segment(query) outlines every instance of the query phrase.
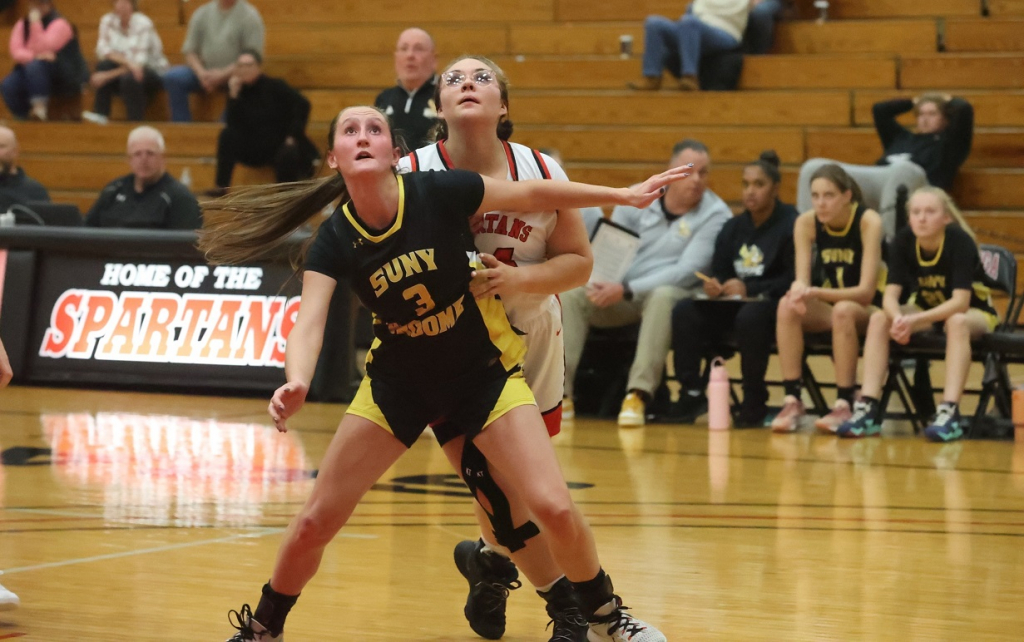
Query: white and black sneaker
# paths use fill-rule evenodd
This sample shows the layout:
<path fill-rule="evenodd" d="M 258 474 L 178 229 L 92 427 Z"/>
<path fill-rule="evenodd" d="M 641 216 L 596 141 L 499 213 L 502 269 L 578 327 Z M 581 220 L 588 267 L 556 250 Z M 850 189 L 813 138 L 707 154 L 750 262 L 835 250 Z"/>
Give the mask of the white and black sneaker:
<path fill-rule="evenodd" d="M 613 609 L 608 615 L 596 615 L 590 619 L 590 630 L 588 634 L 588 642 L 667 642 L 665 635 L 651 625 L 644 622 L 627 613 L 628 607 L 623 606 L 621 600 L 618 596 L 614 596 L 612 601 L 598 612 L 611 605 Z"/>
<path fill-rule="evenodd" d="M 20 600 L 15 593 L 7 589 L 2 585 L 0 585 L 0 611 L 12 610 L 18 608 L 20 604 Z"/>

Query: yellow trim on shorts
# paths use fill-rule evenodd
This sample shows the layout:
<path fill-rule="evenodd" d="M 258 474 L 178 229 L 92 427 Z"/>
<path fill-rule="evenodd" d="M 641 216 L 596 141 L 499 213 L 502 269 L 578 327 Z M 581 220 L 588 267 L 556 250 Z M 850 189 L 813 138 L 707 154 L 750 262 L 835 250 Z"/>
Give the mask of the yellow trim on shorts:
<path fill-rule="evenodd" d="M 984 310 L 978 310 L 984 315 L 986 323 L 987 323 L 989 332 L 993 331 L 997 328 L 1000 323 L 1000 320 L 998 316 Z"/>
<path fill-rule="evenodd" d="M 508 378 L 500 396 L 487 418 L 482 430 L 515 408 L 521 406 L 532 405 L 537 406 L 534 396 L 526 382 L 521 369 Z"/>
<path fill-rule="evenodd" d="M 373 400 L 370 377 L 364 376 L 355 395 L 345 413 L 350 414 L 369 420 L 386 430 L 397 438 L 379 407 Z"/>

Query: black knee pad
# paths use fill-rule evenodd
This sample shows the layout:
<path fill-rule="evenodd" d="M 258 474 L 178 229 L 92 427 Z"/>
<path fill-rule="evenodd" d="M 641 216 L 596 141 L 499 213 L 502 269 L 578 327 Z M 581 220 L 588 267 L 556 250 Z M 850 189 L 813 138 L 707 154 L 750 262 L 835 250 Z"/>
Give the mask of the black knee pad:
<path fill-rule="evenodd" d="M 523 525 L 515 527 L 508 499 L 490 474 L 486 458 L 471 441 L 467 441 L 463 449 L 462 470 L 464 480 L 476 498 L 478 492 L 487 498 L 493 512 L 485 510 L 491 523 L 494 536 L 498 543 L 514 552 L 525 547 L 527 540 L 539 534 L 539 528 L 531 521 L 526 521 Z"/>

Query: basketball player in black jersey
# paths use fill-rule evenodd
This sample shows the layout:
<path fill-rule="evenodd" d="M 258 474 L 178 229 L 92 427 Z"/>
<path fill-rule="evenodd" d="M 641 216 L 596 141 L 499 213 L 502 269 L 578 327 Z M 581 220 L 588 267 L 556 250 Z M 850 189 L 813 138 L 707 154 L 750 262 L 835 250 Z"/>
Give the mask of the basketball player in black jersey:
<path fill-rule="evenodd" d="M 924 433 L 931 441 L 946 442 L 960 439 L 964 433 L 958 406 L 971 362 L 971 341 L 995 329 L 998 317 L 986 285 L 978 247 L 972 231 L 948 194 L 936 186 L 917 189 L 908 202 L 909 225 L 898 233 L 892 248 L 889 273 L 882 308 L 871 315 L 864 348 L 864 380 L 861 399 L 855 404 L 853 416 L 838 429 L 839 436 L 855 438 L 880 434 L 879 399 L 888 366 L 890 340 L 907 345 L 913 333 L 935 327 L 946 333 L 945 382 L 942 401 Z M 906 305 L 899 304 L 905 288 L 911 293 Z"/>
<path fill-rule="evenodd" d="M 318 567 L 325 548 L 352 513 L 360 498 L 418 437 L 426 425 L 444 417 L 485 455 L 495 482 L 517 494 L 547 537 L 553 557 L 574 587 L 590 626 L 590 640 L 665 641 L 663 634 L 627 613 L 599 562 L 592 533 L 570 497 L 539 412 L 521 374 L 523 346 L 494 297 L 475 300 L 470 293 L 472 243 L 468 218 L 477 212 L 551 210 L 614 203 L 644 207 L 659 196 L 663 186 L 686 175 L 684 167 L 666 171 L 633 188 L 619 190 L 560 181 L 511 182 L 458 171 L 395 175 L 394 168 L 400 157 L 385 116 L 373 107 L 352 107 L 341 112 L 330 127 L 327 163 L 338 175 L 316 181 L 243 189 L 209 207 L 199 245 L 213 262 L 243 262 L 263 255 L 339 196 L 343 204 L 323 225 L 312 247 L 303 279 L 302 305 L 286 351 L 286 383 L 275 392 L 268 411 L 280 431 L 304 403 L 325 330 L 328 306 L 339 278 L 345 278 L 374 316 L 375 340 L 367 359 L 367 374 L 325 454 L 311 496 L 287 529 L 271 579 L 265 586 L 255 614 L 247 605 L 233 615 L 238 632 L 231 640 L 280 640 L 289 610 Z"/>
<path fill-rule="evenodd" d="M 779 303 L 776 330 L 778 351 L 786 395 L 783 408 L 772 422 L 773 432 L 792 432 L 797 430 L 806 413 L 801 398 L 801 379 L 804 349 L 804 334 L 831 330 L 835 373 L 838 395 L 831 412 L 814 423 L 820 431 L 831 434 L 852 415 L 860 337 L 866 330 L 872 307 L 880 304 L 879 275 L 881 269 L 883 228 L 880 214 L 864 206 L 859 186 L 838 164 L 821 166 L 811 177 L 811 190 L 814 209 L 799 216 L 794 227 L 795 267 L 796 277 L 788 293 Z"/>

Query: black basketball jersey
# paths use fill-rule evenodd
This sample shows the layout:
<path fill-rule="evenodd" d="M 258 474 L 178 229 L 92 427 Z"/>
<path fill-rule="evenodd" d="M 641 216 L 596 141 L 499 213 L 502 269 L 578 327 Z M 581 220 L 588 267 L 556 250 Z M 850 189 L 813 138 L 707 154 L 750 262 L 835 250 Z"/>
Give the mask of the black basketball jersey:
<path fill-rule="evenodd" d="M 339 207 L 322 225 L 307 257 L 306 268 L 339 280 L 347 279 L 362 303 L 373 313 L 374 341 L 367 359 L 367 375 L 392 379 L 414 379 L 430 385 L 457 379 L 485 369 L 499 358 L 508 371 L 520 364 L 526 348 L 511 328 L 501 303 L 492 297 L 476 301 L 468 287 L 476 255 L 468 219 L 478 208 L 483 198 L 483 180 L 473 172 L 454 170 L 447 172 L 416 172 L 397 176 L 400 197 L 396 219 L 386 230 L 372 230 L 360 219 L 351 201 Z"/>
<path fill-rule="evenodd" d="M 845 229 L 838 231 L 834 230 L 814 219 L 815 230 L 816 258 L 814 286 L 837 289 L 857 287 L 861 276 L 862 262 L 864 253 L 861 232 L 861 221 L 867 208 L 859 204 L 851 205 L 852 214 Z"/>
<path fill-rule="evenodd" d="M 970 307 L 994 315 L 998 315 L 991 301 L 990 290 L 984 283 L 984 273 L 977 245 L 971 237 L 957 225 L 951 224 L 945 228 L 945 235 L 935 256 L 928 256 L 923 253 L 912 230 L 908 227 L 898 233 L 893 245 L 890 259 L 892 266 L 889 276 L 889 283 L 900 285 L 911 293 L 910 302 L 924 309 L 931 309 L 950 299 L 955 289 L 967 289 L 971 291 Z"/>

